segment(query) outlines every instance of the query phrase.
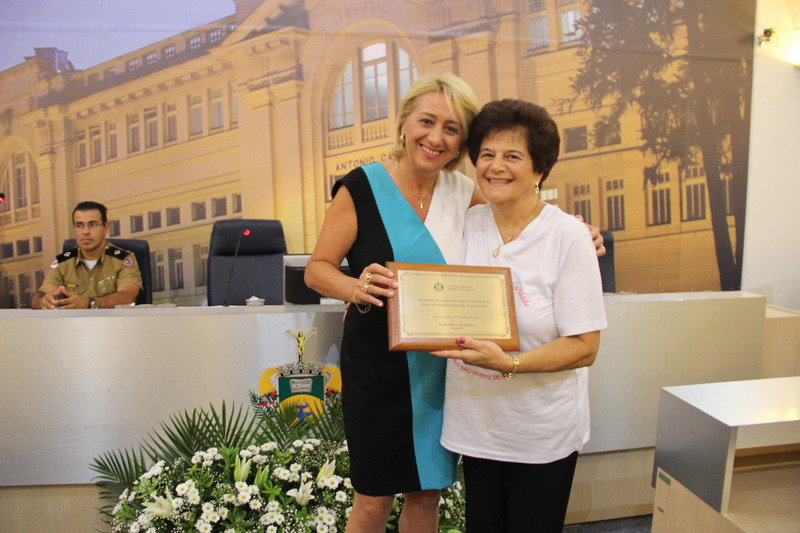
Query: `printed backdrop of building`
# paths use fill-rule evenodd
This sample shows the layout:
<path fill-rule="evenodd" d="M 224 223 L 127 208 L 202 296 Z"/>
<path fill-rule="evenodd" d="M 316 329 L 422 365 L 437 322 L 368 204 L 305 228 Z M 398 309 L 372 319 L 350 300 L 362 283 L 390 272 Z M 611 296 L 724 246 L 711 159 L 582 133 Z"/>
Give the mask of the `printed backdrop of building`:
<path fill-rule="evenodd" d="M 0 189 L 7 197 L 0 207 L 0 266 L 2 307 L 25 307 L 64 239 L 71 236 L 70 213 L 77 201 L 93 199 L 109 206 L 112 237 L 148 239 L 151 248 L 155 303 L 205 304 L 208 241 L 213 221 L 228 218 L 273 218 L 283 222 L 289 254 L 312 251 L 325 214 L 334 181 L 356 166 L 388 158 L 397 106 L 411 82 L 421 74 L 453 72 L 467 80 L 482 102 L 505 97 L 527 99 L 549 108 L 561 130 L 562 154 L 542 192 L 544 199 L 615 234 L 617 289 L 634 293 L 721 289 L 705 167 L 688 130 L 682 157 L 660 157 L 646 150 L 642 134 L 650 118 L 631 106 L 611 121 L 602 120 L 603 106 L 589 106 L 572 91 L 576 73 L 586 64 L 580 20 L 594 7 L 613 11 L 615 2 L 552 0 L 422 0 L 414 3 L 379 0 L 316 1 L 238 0 L 235 14 L 84 70 L 73 70 L 64 51 L 44 47 L 20 64 L 0 73 Z M 752 34 L 754 0 L 747 0 L 736 13 L 720 8 L 717 16 L 737 18 L 735 26 Z M 722 219 L 734 243 L 744 221 L 732 216 L 735 200 L 728 191 Z M 731 140 L 714 172 L 725 185 L 731 183 Z M 679 28 L 669 52 L 680 50 L 687 33 Z M 714 57 L 723 64 L 749 62 L 751 57 Z M 664 79 L 679 77 L 679 64 L 663 72 Z M 474 177 L 472 165 L 466 160 L 461 170 Z M 626 54 L 653 54 L 650 50 L 627 49 Z M 749 88 L 749 72 L 740 83 Z"/>

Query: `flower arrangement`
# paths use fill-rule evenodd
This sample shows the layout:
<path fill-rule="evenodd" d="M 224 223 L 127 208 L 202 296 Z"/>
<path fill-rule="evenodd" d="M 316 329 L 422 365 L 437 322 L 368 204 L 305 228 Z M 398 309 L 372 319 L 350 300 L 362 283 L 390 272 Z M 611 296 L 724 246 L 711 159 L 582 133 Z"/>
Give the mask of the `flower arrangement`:
<path fill-rule="evenodd" d="M 103 454 L 90 466 L 98 475 L 102 498 L 109 502 L 102 510 L 115 533 L 211 532 L 230 533 L 342 533 L 352 506 L 354 494 L 349 478 L 349 462 L 338 394 L 327 394 L 323 415 L 298 418 L 296 409 L 268 403 L 251 392 L 251 411 L 229 410 L 224 403 L 219 411 L 212 406 L 209 411 L 199 409 L 171 417 L 171 424 L 162 423 L 160 433 L 151 434 L 138 451 L 120 451 Z M 457 483 L 443 492 L 440 504 L 440 532 L 457 533 L 464 530 L 464 498 L 461 484 Z M 395 531 L 403 502 L 402 496 L 398 496 L 387 526 L 387 531 Z"/>
<path fill-rule="evenodd" d="M 314 438 L 297 439 L 283 451 L 273 442 L 241 448 L 213 448 L 195 453 L 190 460 L 178 459 L 169 465 L 160 460 L 138 479 L 131 490 L 125 490 L 113 510 L 112 530 L 116 532 L 145 533 L 184 531 L 213 532 L 298 532 L 333 533 L 343 531 L 352 503 L 353 492 L 348 478 L 340 474 L 342 464 L 346 464 L 346 448 Z"/>

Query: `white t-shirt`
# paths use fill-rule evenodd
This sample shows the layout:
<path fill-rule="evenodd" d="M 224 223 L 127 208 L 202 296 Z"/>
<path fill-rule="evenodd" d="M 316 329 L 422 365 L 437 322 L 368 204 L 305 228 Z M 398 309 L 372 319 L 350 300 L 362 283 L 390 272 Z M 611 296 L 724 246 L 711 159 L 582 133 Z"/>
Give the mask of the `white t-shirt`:
<path fill-rule="evenodd" d="M 431 203 L 428 214 L 424 223 L 434 239 L 448 264 L 461 264 L 463 256 L 463 230 L 466 213 L 469 207 L 474 188 L 474 181 L 464 174 L 454 171 L 441 171 L 431 199 Z"/>
<path fill-rule="evenodd" d="M 442 445 L 451 451 L 474 457 L 521 463 L 549 463 L 580 450 L 589 439 L 588 368 L 548 373 L 521 373 L 513 380 L 503 380 L 501 373 L 469 365 L 454 359 L 448 361 Z M 594 245 L 584 224 L 550 204 L 509 244 L 503 245 L 489 205 L 478 205 L 468 210 L 465 230 L 465 263 L 471 265 L 502 266 L 511 267 L 521 351 L 529 350 L 558 338 L 607 328 L 598 262 Z M 501 254 L 494 258 L 492 253 L 499 245 Z"/>

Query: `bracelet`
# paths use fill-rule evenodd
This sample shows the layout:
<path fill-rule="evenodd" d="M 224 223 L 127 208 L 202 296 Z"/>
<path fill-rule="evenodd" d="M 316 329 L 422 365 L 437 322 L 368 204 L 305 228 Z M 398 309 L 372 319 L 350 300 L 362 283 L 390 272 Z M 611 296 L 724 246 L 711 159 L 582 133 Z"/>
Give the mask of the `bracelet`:
<path fill-rule="evenodd" d="M 509 354 L 513 360 L 513 364 L 511 372 L 501 374 L 504 379 L 511 380 L 515 378 L 519 367 L 519 357 L 515 354 Z"/>
<path fill-rule="evenodd" d="M 363 309 L 359 306 L 357 299 L 356 293 L 358 289 L 358 281 L 354 288 L 352 299 L 353 303 L 360 314 L 365 314 L 369 312 L 372 304 L 368 303 Z"/>

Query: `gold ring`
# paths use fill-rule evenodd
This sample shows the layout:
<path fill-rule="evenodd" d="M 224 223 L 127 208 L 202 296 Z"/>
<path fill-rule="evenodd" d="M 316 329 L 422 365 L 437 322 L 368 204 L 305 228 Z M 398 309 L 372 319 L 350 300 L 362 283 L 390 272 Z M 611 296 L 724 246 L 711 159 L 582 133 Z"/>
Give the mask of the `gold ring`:
<path fill-rule="evenodd" d="M 369 272 L 366 272 L 365 275 L 365 281 L 368 286 L 371 282 L 373 278 L 373 274 Z"/>
<path fill-rule="evenodd" d="M 361 287 L 362 292 L 366 293 L 364 294 L 369 294 L 369 289 L 370 285 L 368 284 L 366 284 Z"/>

